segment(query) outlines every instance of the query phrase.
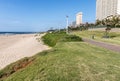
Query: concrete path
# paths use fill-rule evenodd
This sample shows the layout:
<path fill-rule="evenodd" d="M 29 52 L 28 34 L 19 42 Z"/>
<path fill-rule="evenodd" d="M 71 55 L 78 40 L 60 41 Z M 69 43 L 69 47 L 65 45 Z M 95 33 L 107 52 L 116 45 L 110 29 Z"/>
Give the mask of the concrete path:
<path fill-rule="evenodd" d="M 87 39 L 83 38 L 83 41 L 91 44 L 105 48 L 109 50 L 115 51 L 116 52 L 120 52 L 120 45 L 114 45 L 109 43 L 94 41 L 96 40 Z"/>

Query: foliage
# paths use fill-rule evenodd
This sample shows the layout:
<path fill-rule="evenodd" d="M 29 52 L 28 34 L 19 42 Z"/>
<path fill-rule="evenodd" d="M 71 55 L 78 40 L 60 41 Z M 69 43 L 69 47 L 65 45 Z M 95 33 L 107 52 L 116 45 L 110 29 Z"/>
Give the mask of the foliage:
<path fill-rule="evenodd" d="M 107 27 L 105 30 L 105 36 L 102 37 L 104 38 L 110 38 L 109 33 L 111 29 L 111 27 Z"/>
<path fill-rule="evenodd" d="M 88 26 L 79 26 L 75 27 L 69 27 L 69 31 L 81 31 L 88 30 Z"/>
<path fill-rule="evenodd" d="M 56 45 L 56 44 L 62 37 L 66 36 L 66 33 L 64 32 L 55 32 L 51 33 L 47 33 L 44 37 L 43 35 L 42 39 L 43 40 L 46 45 L 47 43 L 47 45 L 52 47 Z"/>
<path fill-rule="evenodd" d="M 120 15 L 114 15 L 116 16 L 110 15 L 112 16 L 109 16 L 106 18 L 102 20 L 96 20 L 96 26 L 100 25 L 104 25 L 108 27 L 115 28 L 116 27 L 120 27 L 119 24 L 120 26 Z"/>
<path fill-rule="evenodd" d="M 120 15 L 114 15 L 116 16 L 110 15 L 112 16 L 109 16 L 106 18 L 102 20 L 96 20 L 96 25 L 105 25 L 106 27 L 105 32 L 105 36 L 102 37 L 106 38 L 109 38 L 109 33 L 111 29 L 111 28 L 115 28 L 118 27 L 119 29 L 120 25 Z"/>
<path fill-rule="evenodd" d="M 7 66 L 7 67 L 0 71 L 0 80 L 4 79 L 4 78 L 8 77 L 21 69 L 25 68 L 27 66 L 35 60 L 35 58 L 33 57 L 26 58 L 28 57 L 24 58 L 18 61 Z"/>
<path fill-rule="evenodd" d="M 69 27 L 69 31 L 83 31 L 87 30 L 92 27 L 95 27 L 95 24 L 94 23 L 90 23 L 86 22 L 86 23 L 76 26 L 71 26 Z"/>
<path fill-rule="evenodd" d="M 96 20 L 95 24 L 96 26 L 101 25 L 102 22 L 100 20 Z"/>
<path fill-rule="evenodd" d="M 105 36 L 105 32 L 103 31 L 86 31 L 76 32 L 78 31 L 72 33 L 83 38 L 86 38 L 91 39 L 93 34 L 95 39 L 94 40 L 105 42 L 106 42 L 109 43 L 107 42 L 114 44 L 120 45 L 120 32 L 110 32 L 109 35 L 109 39 L 104 39 L 103 36 Z"/>
<path fill-rule="evenodd" d="M 74 35 L 67 35 L 66 32 L 61 31 L 59 32 L 47 33 L 46 35 L 42 37 L 43 40 L 45 44 L 46 44 L 52 47 L 56 45 L 57 42 L 63 42 L 66 41 L 64 42 L 77 41 L 81 41 L 83 39 L 79 37 Z"/>
<path fill-rule="evenodd" d="M 117 23 L 115 27 L 117 28 L 120 28 L 120 21 L 118 24 Z"/>
<path fill-rule="evenodd" d="M 68 36 L 63 37 L 62 41 L 67 42 L 72 42 L 75 41 L 73 42 L 78 41 L 82 41 L 82 37 L 81 39 L 79 36 L 73 35 L 66 35 Z"/>

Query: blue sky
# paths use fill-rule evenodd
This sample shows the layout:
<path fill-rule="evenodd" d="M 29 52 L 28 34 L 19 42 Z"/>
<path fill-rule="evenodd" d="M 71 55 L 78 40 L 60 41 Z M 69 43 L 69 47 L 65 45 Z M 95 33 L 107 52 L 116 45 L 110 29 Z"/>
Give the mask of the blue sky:
<path fill-rule="evenodd" d="M 44 31 L 50 29 L 51 27 L 56 28 L 64 28 L 66 25 L 66 15 L 70 16 L 69 17 L 69 22 L 75 21 L 75 19 L 76 13 L 81 12 L 83 12 L 83 21 L 86 22 L 94 22 L 95 20 L 96 2 L 96 0 L 0 0 L 0 31 Z"/>

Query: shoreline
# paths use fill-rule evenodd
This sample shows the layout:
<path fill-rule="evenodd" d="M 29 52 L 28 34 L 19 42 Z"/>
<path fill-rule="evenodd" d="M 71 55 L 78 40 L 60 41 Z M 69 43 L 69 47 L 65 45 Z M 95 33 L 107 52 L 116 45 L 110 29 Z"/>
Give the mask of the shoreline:
<path fill-rule="evenodd" d="M 16 61 L 21 59 L 25 57 L 30 57 L 38 53 L 38 52 L 42 52 L 42 51 L 50 49 L 48 46 L 44 45 L 42 41 L 39 42 L 35 39 L 39 37 L 40 39 L 43 35 L 44 34 L 40 34 L 40 36 L 34 36 L 37 34 L 15 34 L 17 35 L 12 35 L 8 36 L 4 35 L 0 35 L 0 69 L 2 69 L 8 65 L 14 62 L 16 62 Z"/>

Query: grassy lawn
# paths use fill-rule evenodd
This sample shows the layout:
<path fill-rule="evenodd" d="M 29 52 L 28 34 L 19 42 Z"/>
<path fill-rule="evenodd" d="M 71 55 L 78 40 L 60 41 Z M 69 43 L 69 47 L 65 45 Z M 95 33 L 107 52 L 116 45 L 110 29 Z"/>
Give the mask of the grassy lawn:
<path fill-rule="evenodd" d="M 120 46 L 120 33 L 118 32 L 110 32 L 109 35 L 111 38 L 107 39 L 108 38 L 102 38 L 103 35 L 104 37 L 105 32 L 101 31 L 80 31 L 76 32 L 73 32 L 73 34 L 77 35 L 84 38 L 88 38 L 91 39 L 91 37 L 94 33 L 95 37 L 95 40 L 106 42 L 112 43 L 115 44 L 119 44 Z"/>
<path fill-rule="evenodd" d="M 83 42 L 59 42 L 61 43 L 57 43 L 57 44 L 52 50 L 40 53 L 33 57 L 36 58 L 32 63 L 25 68 L 22 69 L 16 72 L 7 78 L 6 78 L 2 81 L 119 81 L 120 79 L 120 54 L 113 52 L 109 51 L 105 49 L 94 46 L 91 45 Z"/>

